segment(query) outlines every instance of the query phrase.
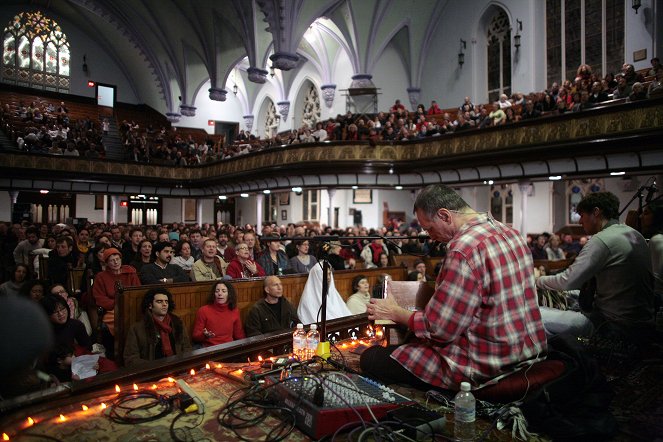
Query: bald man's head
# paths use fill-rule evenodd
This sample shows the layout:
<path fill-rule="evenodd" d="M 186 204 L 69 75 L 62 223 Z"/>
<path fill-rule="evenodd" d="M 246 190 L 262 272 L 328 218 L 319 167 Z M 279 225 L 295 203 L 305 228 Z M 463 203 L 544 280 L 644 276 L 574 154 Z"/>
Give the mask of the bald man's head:
<path fill-rule="evenodd" d="M 283 294 L 283 287 L 280 279 L 276 276 L 267 276 L 264 281 L 264 288 L 266 300 L 269 304 L 274 304 L 278 302 L 279 298 L 281 298 Z"/>

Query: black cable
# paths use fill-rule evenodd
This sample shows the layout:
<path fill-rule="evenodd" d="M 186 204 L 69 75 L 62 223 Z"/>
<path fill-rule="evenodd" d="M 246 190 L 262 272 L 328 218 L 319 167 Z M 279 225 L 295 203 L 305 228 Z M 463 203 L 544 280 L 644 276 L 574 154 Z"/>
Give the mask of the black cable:
<path fill-rule="evenodd" d="M 170 401 L 164 396 L 149 390 L 143 390 L 139 391 L 119 394 L 118 397 L 109 407 L 108 416 L 113 422 L 121 424 L 133 424 L 149 422 L 157 420 L 169 414 L 172 410 L 172 401 Z M 150 410 L 159 407 L 158 413 L 148 416 L 131 416 L 133 412 Z M 138 400 L 151 400 L 136 406 L 126 405 Z M 126 411 L 121 415 L 120 410 Z"/>
<path fill-rule="evenodd" d="M 175 424 L 183 417 L 192 415 L 193 413 L 180 412 L 172 421 L 169 430 L 172 439 L 177 442 L 188 442 L 194 440 L 197 442 L 201 442 L 201 439 L 197 439 L 187 438 L 183 439 L 178 436 L 176 432 L 185 432 L 187 436 L 189 431 L 199 426 L 203 422 L 204 418 L 204 413 L 200 414 L 196 413 L 197 417 L 197 422 L 193 426 L 189 426 L 182 428 L 175 428 Z"/>

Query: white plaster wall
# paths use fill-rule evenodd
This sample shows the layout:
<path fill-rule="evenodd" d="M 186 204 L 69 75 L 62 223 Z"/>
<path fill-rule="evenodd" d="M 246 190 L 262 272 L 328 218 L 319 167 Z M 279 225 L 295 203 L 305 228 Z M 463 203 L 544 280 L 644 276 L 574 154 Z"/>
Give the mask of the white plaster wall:
<path fill-rule="evenodd" d="M 203 128 L 210 134 L 214 134 L 214 126 L 209 126 L 207 121 L 211 120 L 229 122 L 238 122 L 244 129 L 242 107 L 239 98 L 231 92 L 227 93 L 227 98 L 225 102 L 214 101 L 210 99 L 208 90 L 211 86 L 208 80 L 198 91 L 193 104 L 196 108 L 196 115 L 192 117 L 182 116 L 181 121 L 172 125 L 178 127 L 188 127 Z"/>
<path fill-rule="evenodd" d="M 660 0 L 656 6 L 655 4 L 656 0 L 642 0 L 642 5 L 639 9 L 637 15 L 631 7 L 630 2 L 626 2 L 625 21 L 625 27 L 624 58 L 625 62 L 634 64 L 636 70 L 651 67 L 650 59 L 661 54 L 655 54 L 654 51 L 656 46 L 655 23 L 654 10 L 657 6 L 660 10 L 661 4 Z M 641 49 L 645 49 L 647 55 L 644 60 L 635 62 L 633 58 L 633 52 Z M 658 32 L 660 32 L 660 23 L 661 19 L 659 17 L 659 28 Z"/>
<path fill-rule="evenodd" d="M 402 59 L 392 45 L 388 45 L 385 49 L 376 65 L 373 73 L 373 82 L 377 88 L 381 89 L 378 96 L 378 110 L 388 110 L 394 103 L 396 99 L 400 99 L 402 104 L 408 109 L 411 109 L 408 97 L 407 88 L 409 87 L 407 73 Z M 369 109 L 367 112 L 372 113 L 374 109 Z"/>
<path fill-rule="evenodd" d="M 340 52 L 335 61 L 332 77 L 336 88 L 334 101 L 331 109 L 327 108 L 327 106 L 323 104 L 323 119 L 330 118 L 334 118 L 339 114 L 344 114 L 346 111 L 346 98 L 340 90 L 349 88 L 352 81 L 351 77 L 354 75 L 353 68 L 349 58 L 345 52 L 341 51 Z"/>
<path fill-rule="evenodd" d="M 214 198 L 206 198 L 204 199 L 197 199 L 198 203 L 201 207 L 200 211 L 202 218 L 197 220 L 197 223 L 200 225 L 207 223 L 213 224 L 214 220 Z"/>
<path fill-rule="evenodd" d="M 97 210 L 95 208 L 95 195 L 83 194 L 76 194 L 76 218 L 87 218 L 89 222 L 98 223 L 104 222 L 104 213 L 103 209 Z M 110 214 L 110 199 L 109 197 L 108 206 L 109 212 Z"/>
<path fill-rule="evenodd" d="M 182 198 L 162 198 L 162 216 L 161 218 L 163 223 L 170 224 L 174 222 L 181 222 L 183 218 L 182 215 Z"/>

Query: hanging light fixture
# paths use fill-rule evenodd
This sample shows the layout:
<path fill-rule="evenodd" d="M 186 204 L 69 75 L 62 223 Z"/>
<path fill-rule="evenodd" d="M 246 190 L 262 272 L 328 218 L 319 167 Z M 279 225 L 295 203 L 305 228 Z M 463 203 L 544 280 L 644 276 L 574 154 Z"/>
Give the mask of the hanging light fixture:
<path fill-rule="evenodd" d="M 641 1 L 642 0 L 632 0 L 632 7 L 635 11 L 636 15 L 638 13 L 638 9 L 642 6 Z"/>
<path fill-rule="evenodd" d="M 464 51 L 466 48 L 466 41 L 462 39 L 460 39 L 460 50 L 458 54 L 458 63 L 461 68 L 464 63 Z"/>
<path fill-rule="evenodd" d="M 516 29 L 516 33 L 514 37 L 514 45 L 518 50 L 521 45 L 521 37 L 520 33 L 522 30 L 522 21 L 518 20 L 516 20 L 517 25 Z"/>

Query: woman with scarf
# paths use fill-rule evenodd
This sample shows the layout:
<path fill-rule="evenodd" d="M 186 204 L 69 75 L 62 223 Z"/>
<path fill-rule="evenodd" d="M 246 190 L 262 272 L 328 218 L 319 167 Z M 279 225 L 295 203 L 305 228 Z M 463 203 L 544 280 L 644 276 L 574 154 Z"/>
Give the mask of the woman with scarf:
<path fill-rule="evenodd" d="M 206 347 L 245 338 L 245 334 L 240 317 L 235 290 L 229 282 L 224 281 L 220 281 L 214 284 L 208 300 L 208 304 L 202 307 L 197 312 L 193 332 L 193 340 L 200 343 Z"/>
<path fill-rule="evenodd" d="M 319 262 L 311 269 L 298 306 L 297 315 L 304 324 L 316 323 L 322 320 L 321 312 L 322 296 L 322 287 L 323 275 L 322 266 Z M 328 287 L 327 302 L 326 319 L 329 320 L 352 315 L 334 284 L 333 274 L 330 267 L 328 277 Z"/>

